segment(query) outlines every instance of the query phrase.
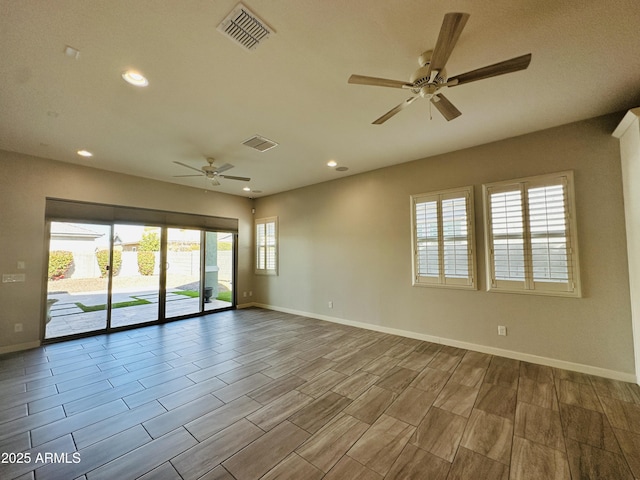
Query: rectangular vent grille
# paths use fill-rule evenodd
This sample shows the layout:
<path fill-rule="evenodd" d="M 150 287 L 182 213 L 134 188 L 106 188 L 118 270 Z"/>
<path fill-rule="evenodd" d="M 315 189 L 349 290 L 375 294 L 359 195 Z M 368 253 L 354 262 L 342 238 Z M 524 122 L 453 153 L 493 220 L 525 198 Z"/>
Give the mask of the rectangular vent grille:
<path fill-rule="evenodd" d="M 255 149 L 261 152 L 263 152 L 275 147 L 279 144 L 260 136 L 256 135 L 243 142 L 243 144 L 247 146 Z"/>
<path fill-rule="evenodd" d="M 219 31 L 247 50 L 254 50 L 263 41 L 269 38 L 273 31 L 266 24 L 254 14 L 243 4 L 239 3 L 229 15 L 218 25 L 217 30 Z"/>

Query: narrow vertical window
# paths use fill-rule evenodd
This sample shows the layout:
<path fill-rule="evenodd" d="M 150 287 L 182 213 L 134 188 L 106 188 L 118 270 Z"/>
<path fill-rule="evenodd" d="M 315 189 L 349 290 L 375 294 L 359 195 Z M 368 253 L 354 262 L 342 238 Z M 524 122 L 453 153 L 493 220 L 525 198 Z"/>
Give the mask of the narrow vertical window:
<path fill-rule="evenodd" d="M 255 272 L 261 274 L 268 274 L 277 275 L 277 236 L 278 232 L 277 217 L 268 217 L 270 218 L 257 219 L 255 223 L 255 239 L 256 265 Z"/>
<path fill-rule="evenodd" d="M 413 269 L 414 285 L 463 287 L 468 288 L 475 288 L 475 261 L 473 251 L 473 194 L 472 187 L 436 192 L 412 196 L 413 253 L 414 261 Z"/>

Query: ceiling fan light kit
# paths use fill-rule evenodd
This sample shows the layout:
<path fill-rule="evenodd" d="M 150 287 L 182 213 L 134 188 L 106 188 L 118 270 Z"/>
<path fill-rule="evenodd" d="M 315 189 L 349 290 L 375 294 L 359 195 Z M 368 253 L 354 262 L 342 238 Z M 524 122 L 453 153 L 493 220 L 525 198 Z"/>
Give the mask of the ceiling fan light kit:
<path fill-rule="evenodd" d="M 382 124 L 421 97 L 429 100 L 443 116 L 449 122 L 462 114 L 439 90 L 445 87 L 452 87 L 475 81 L 526 69 L 529 65 L 531 60 L 531 53 L 474 70 L 449 78 L 445 68 L 447 62 L 470 15 L 466 13 L 453 12 L 446 14 L 434 49 L 426 51 L 419 57 L 418 61 L 420 66 L 411 76 L 409 82 L 359 75 L 352 75 L 347 82 L 353 84 L 409 89 L 414 95 L 371 123 L 378 125 Z"/>

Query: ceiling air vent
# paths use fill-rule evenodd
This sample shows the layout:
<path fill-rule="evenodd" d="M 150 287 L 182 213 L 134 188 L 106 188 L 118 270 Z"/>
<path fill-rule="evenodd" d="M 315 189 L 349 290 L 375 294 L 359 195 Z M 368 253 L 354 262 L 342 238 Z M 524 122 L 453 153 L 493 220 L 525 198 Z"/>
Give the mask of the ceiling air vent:
<path fill-rule="evenodd" d="M 261 152 L 263 152 L 275 147 L 279 144 L 277 143 L 265 138 L 258 135 L 255 135 L 242 143 L 247 146 L 255 149 Z"/>
<path fill-rule="evenodd" d="M 240 2 L 229 15 L 218 25 L 217 30 L 219 31 L 247 50 L 254 50 L 263 41 L 269 38 L 273 31 L 264 21 L 259 18 L 244 5 Z"/>

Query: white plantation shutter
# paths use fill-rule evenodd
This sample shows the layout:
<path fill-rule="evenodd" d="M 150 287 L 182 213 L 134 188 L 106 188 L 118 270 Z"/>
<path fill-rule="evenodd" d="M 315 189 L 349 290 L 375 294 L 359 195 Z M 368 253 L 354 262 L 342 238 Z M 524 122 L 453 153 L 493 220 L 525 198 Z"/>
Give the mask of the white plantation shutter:
<path fill-rule="evenodd" d="M 275 221 L 266 223 L 266 230 L 265 239 L 266 249 L 265 268 L 268 270 L 275 270 L 276 266 L 276 225 Z"/>
<path fill-rule="evenodd" d="M 545 187 L 529 188 L 528 193 L 529 216 L 533 278 L 534 282 L 547 282 L 564 283 L 568 282 L 571 268 L 569 251 L 570 247 L 567 242 L 567 223 L 565 189 L 564 185 L 554 185 Z"/>
<path fill-rule="evenodd" d="M 256 269 L 256 273 L 269 274 L 277 274 L 277 217 L 268 217 L 270 218 L 257 219 L 255 223 L 256 229 L 255 228 Z"/>
<path fill-rule="evenodd" d="M 575 220 L 573 216 L 573 177 L 571 171 L 558 174 L 535 177 L 485 186 L 485 202 L 488 261 L 490 268 L 489 289 L 518 292 L 573 296 L 579 296 L 577 253 L 577 239 L 575 233 Z"/>
<path fill-rule="evenodd" d="M 438 217 L 438 205 L 437 200 L 416 203 L 415 207 L 416 243 L 417 253 L 416 251 L 417 276 L 439 278 L 439 261 L 438 232 L 439 228 Z"/>
<path fill-rule="evenodd" d="M 473 256 L 473 202 L 472 187 L 461 189 L 451 190 L 412 196 L 413 251 L 414 255 L 414 285 L 454 286 L 458 287 L 475 288 L 474 274 L 475 270 L 475 262 Z"/>
<path fill-rule="evenodd" d="M 256 248 L 257 254 L 256 267 L 257 269 L 264 268 L 266 263 L 266 255 L 265 251 L 266 243 L 266 224 L 256 224 Z"/>
<path fill-rule="evenodd" d="M 491 223 L 493 246 L 494 281 L 507 281 L 524 282 L 525 277 L 524 242 L 524 224 L 522 194 L 521 189 L 502 191 L 490 191 Z"/>
<path fill-rule="evenodd" d="M 446 277 L 468 279 L 470 270 L 470 257 L 468 235 L 469 219 L 467 213 L 468 198 L 466 197 L 443 198 L 441 203 L 442 213 L 443 249 L 444 273 Z"/>

